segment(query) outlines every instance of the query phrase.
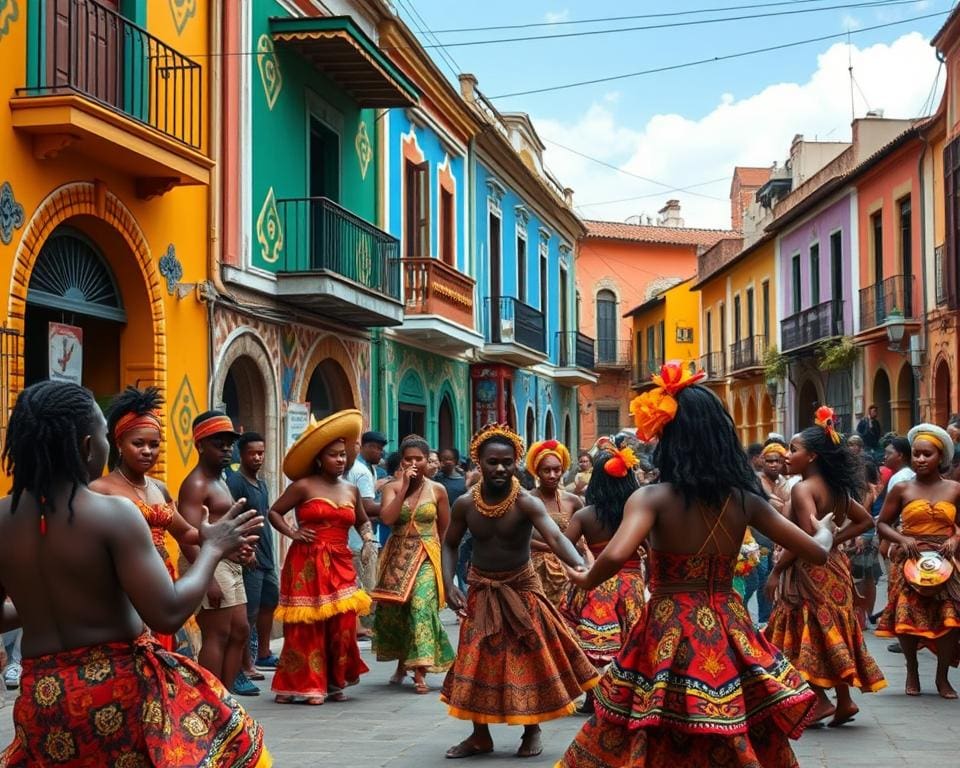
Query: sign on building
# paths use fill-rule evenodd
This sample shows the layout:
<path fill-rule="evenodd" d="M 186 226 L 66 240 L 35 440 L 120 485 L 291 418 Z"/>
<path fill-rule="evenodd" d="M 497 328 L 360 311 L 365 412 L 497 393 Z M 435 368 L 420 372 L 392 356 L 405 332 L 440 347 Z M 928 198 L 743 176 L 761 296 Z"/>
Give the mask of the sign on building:
<path fill-rule="evenodd" d="M 286 407 L 285 432 L 285 451 L 289 449 L 305 430 L 309 424 L 310 414 L 310 403 L 287 402 Z"/>
<path fill-rule="evenodd" d="M 61 323 L 49 322 L 49 380 L 74 383 L 78 385 L 82 383 L 83 333 L 82 328 Z"/>

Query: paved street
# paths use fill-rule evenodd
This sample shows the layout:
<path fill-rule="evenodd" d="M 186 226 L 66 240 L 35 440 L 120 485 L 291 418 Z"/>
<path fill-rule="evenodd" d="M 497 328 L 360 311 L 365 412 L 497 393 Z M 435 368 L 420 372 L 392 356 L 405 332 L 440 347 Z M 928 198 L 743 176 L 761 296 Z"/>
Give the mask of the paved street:
<path fill-rule="evenodd" d="M 307 768 L 332 763 L 347 766 L 403 768 L 430 768 L 451 765 L 442 757 L 446 748 L 465 737 L 470 725 L 448 718 L 436 694 L 417 696 L 409 684 L 400 690 L 386 684 L 393 665 L 374 663 L 368 650 L 364 654 L 372 670 L 351 693 L 352 701 L 342 704 L 329 703 L 321 707 L 277 706 L 269 695 L 243 700 L 251 713 L 262 721 L 278 768 Z M 868 634 L 869 645 L 891 682 L 888 690 L 869 696 L 854 695 L 862 710 L 855 723 L 838 730 L 824 729 L 808 731 L 795 746 L 802 768 L 847 768 L 910 765 L 955 765 L 957 745 L 960 741 L 960 703 L 942 700 L 933 693 L 933 656 L 921 653 L 921 677 L 926 693 L 917 700 L 905 698 L 902 657 L 886 651 L 887 641 Z M 573 717 L 544 725 L 544 755 L 528 764 L 548 766 L 558 759 L 583 720 Z M 501 765 L 509 761 L 519 742 L 520 729 L 498 726 L 493 728 L 497 749 L 493 756 L 469 760 L 470 765 Z M 6 744 L 12 738 L 10 697 L 0 715 L 0 742 Z M 452 637 L 456 636 L 456 623 L 447 624 Z M 430 682 L 439 687 L 440 677 L 433 677 Z M 960 685 L 960 677 L 954 672 L 954 685 Z"/>

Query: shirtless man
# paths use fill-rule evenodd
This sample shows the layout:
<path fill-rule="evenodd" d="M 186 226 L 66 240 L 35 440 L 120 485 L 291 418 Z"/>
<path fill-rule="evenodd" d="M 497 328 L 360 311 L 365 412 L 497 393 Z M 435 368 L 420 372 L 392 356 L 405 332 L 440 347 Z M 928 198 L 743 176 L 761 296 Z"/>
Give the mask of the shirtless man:
<path fill-rule="evenodd" d="M 198 662 L 210 671 L 235 693 L 257 696 L 259 689 L 244 678 L 245 686 L 237 685 L 249 633 L 249 626 L 246 615 L 246 602 L 241 563 L 233 560 L 225 560 L 219 563 L 209 584 L 197 619 L 202 635 L 202 645 L 198 655 Z M 179 510 L 184 519 L 197 528 L 206 508 L 209 512 L 209 519 L 215 522 L 225 515 L 235 502 L 222 474 L 231 462 L 234 443 L 239 436 L 229 418 L 221 411 L 208 411 L 199 415 L 193 422 L 193 439 L 198 451 L 198 463 L 181 484 L 179 495 Z M 236 560 L 249 560 L 254 552 L 243 550 Z"/>
<path fill-rule="evenodd" d="M 254 542 L 262 520 L 252 511 L 242 512 L 243 501 L 230 505 L 217 523 L 198 520 L 202 543 L 192 569 L 176 582 L 170 579 L 142 512 L 127 498 L 97 494 L 88 488 L 89 481 L 101 475 L 108 451 L 106 420 L 89 391 L 74 384 L 46 381 L 28 387 L 18 397 L 9 422 L 3 459 L 13 481 L 12 495 L 0 501 L 0 606 L 7 593 L 17 606 L 23 629 L 23 693 L 14 713 L 17 738 L 0 756 L 0 764 L 18 767 L 57 764 L 107 765 L 119 760 L 139 764 L 205 764 L 219 754 L 247 754 L 251 766 L 264 754 L 261 733 L 212 676 L 185 658 L 164 651 L 145 631 L 145 624 L 163 633 L 174 633 L 198 606 L 220 558 Z M 207 707 L 206 733 L 187 732 L 179 716 L 186 699 Z M 245 725 L 238 729 L 237 712 Z"/>
<path fill-rule="evenodd" d="M 558 557 L 573 568 L 584 569 L 584 561 L 547 513 L 541 501 L 521 490 L 514 469 L 524 450 L 521 438 L 504 425 L 490 425 L 475 436 L 471 446 L 471 458 L 480 466 L 482 481 L 453 505 L 450 524 L 443 542 L 442 568 L 447 602 L 462 618 L 458 655 L 445 680 L 441 696 L 453 717 L 473 721 L 473 735 L 447 751 L 447 758 L 458 758 L 493 752 L 489 723 L 525 723 L 518 757 L 531 757 L 542 753 L 539 723 L 571 713 L 576 699 L 598 682 L 598 674 L 545 596 L 530 560 L 530 542 L 533 528 Z M 468 530 L 473 536 L 472 566 L 468 577 L 469 599 L 454 584 L 460 541 Z"/>

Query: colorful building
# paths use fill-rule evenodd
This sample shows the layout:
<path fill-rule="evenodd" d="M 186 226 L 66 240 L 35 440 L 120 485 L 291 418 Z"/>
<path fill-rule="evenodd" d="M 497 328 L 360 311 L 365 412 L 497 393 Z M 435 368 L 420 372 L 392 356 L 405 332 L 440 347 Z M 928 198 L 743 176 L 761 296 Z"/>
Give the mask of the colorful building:
<path fill-rule="evenodd" d="M 208 317 L 212 307 L 208 265 L 218 257 L 210 241 L 215 113 L 209 100 L 214 84 L 207 55 L 215 23 L 210 3 L 148 3 L 143 0 L 77 0 L 58 4 L 29 0 L 8 0 L 0 10 L 0 90 L 9 97 L 0 117 L 0 269 L 6 289 L 2 304 L 0 427 L 5 426 L 12 401 L 24 386 L 48 378 L 76 381 L 90 388 L 102 403 L 127 385 L 160 387 L 166 399 L 163 452 L 154 474 L 166 481 L 174 492 L 195 459 L 190 431 L 192 418 L 211 404 L 207 384 L 210 369 Z"/>
<path fill-rule="evenodd" d="M 700 342 L 699 309 L 700 293 L 691 289 L 691 279 L 677 281 L 673 286 L 663 288 L 645 302 L 628 311 L 626 315 L 631 321 L 638 362 L 634 369 L 633 388 L 638 389 L 645 386 L 666 361 L 678 360 L 696 367 Z"/>
<path fill-rule="evenodd" d="M 596 339 L 595 371 L 598 379 L 595 384 L 582 384 L 579 389 L 581 447 L 588 448 L 602 435 L 615 433 L 629 424 L 628 407 L 631 385 L 635 378 L 635 362 L 643 356 L 634 339 L 632 319 L 626 313 L 677 282 L 687 279 L 696 272 L 698 254 L 732 232 L 684 227 L 679 217 L 680 205 L 672 199 L 662 208 L 657 224 L 584 221 L 587 231 L 580 242 L 577 263 L 577 300 L 579 328 L 582 333 Z"/>
<path fill-rule="evenodd" d="M 480 91 L 473 75 L 460 75 L 461 94 L 482 125 L 474 141 L 475 152 L 471 156 L 471 230 L 470 250 L 478 297 L 483 297 L 479 317 L 485 340 L 477 361 L 471 367 L 473 414 L 473 429 L 496 419 L 513 424 L 527 441 L 554 437 L 573 447 L 579 444 L 576 385 L 594 382 L 594 339 L 577 330 L 575 297 L 577 244 L 585 229 L 572 209 L 572 190 L 563 188 L 543 167 L 543 145 L 528 116 L 522 113 L 500 113 Z"/>
<path fill-rule="evenodd" d="M 378 46 L 378 25 L 394 17 L 384 2 L 359 3 L 350 16 L 318 16 L 312 4 L 254 0 L 248 3 L 222 3 L 220 71 L 215 80 L 222 83 L 222 121 L 214 136 L 221 145 L 220 205 L 213 225 L 221 257 L 213 319 L 211 394 L 244 429 L 263 433 L 267 442 L 266 475 L 276 483 L 280 458 L 303 424 L 308 411 L 318 418 L 343 408 L 360 407 L 371 425 L 379 423 L 378 403 L 371 393 L 371 379 L 379 376 L 383 359 L 373 360 L 370 333 L 403 322 L 400 240 L 381 223 L 389 191 L 385 162 L 388 137 L 382 109 L 417 107 L 420 92 Z"/>

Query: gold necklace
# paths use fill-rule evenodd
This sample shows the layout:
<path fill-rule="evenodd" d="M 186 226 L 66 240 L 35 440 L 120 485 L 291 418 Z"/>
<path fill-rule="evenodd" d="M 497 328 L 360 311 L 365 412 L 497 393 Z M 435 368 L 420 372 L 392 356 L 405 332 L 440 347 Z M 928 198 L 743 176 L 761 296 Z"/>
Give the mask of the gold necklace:
<path fill-rule="evenodd" d="M 482 481 L 476 484 L 472 490 L 472 496 L 478 510 L 484 516 L 490 518 L 501 518 L 506 512 L 515 502 L 521 490 L 520 482 L 515 476 L 512 479 L 511 491 L 505 499 L 495 504 L 489 504 L 483 499 L 482 492 Z"/>
<path fill-rule="evenodd" d="M 119 466 L 116 471 L 127 484 L 132 488 L 133 488 L 136 495 L 146 503 L 147 499 L 149 484 L 145 476 L 143 485 L 139 485 L 130 480 Z"/>

